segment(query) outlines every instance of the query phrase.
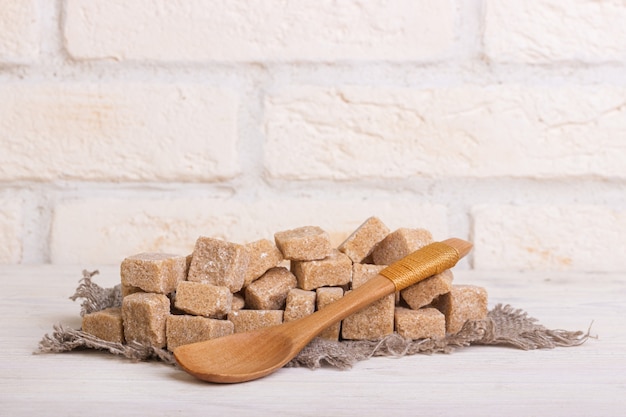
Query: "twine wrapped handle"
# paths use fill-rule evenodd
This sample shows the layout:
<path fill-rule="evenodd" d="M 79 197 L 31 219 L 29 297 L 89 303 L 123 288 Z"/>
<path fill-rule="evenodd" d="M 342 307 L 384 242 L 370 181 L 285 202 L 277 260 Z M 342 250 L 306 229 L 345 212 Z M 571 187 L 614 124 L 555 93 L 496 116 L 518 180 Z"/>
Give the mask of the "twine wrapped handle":
<path fill-rule="evenodd" d="M 412 253 L 381 271 L 380 274 L 390 280 L 394 285 L 397 292 L 405 288 L 429 277 L 440 273 L 453 267 L 472 247 L 471 243 L 459 239 L 453 238 L 442 242 L 435 242 L 424 247 Z"/>

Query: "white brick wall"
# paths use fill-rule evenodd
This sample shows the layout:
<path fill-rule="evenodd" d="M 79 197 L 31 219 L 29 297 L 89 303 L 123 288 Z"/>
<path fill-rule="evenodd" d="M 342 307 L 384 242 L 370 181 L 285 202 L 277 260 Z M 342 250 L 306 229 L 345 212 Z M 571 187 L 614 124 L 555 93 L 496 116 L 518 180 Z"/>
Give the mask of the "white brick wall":
<path fill-rule="evenodd" d="M 400 227 L 428 227 L 437 238 L 444 239 L 448 233 L 446 207 L 434 205 L 419 205 L 400 200 L 393 202 L 378 201 L 371 203 L 367 201 L 340 200 L 263 199 L 252 203 L 225 198 L 213 199 L 134 200 L 92 199 L 63 201 L 55 209 L 51 239 L 51 259 L 57 263 L 118 263 L 126 256 L 143 251 L 162 251 L 186 254 L 191 252 L 198 236 L 211 236 L 243 243 L 265 238 L 272 240 L 275 232 L 305 225 L 317 225 L 328 231 L 335 245 L 339 244 L 369 216 L 376 215 L 392 229 Z"/>
<path fill-rule="evenodd" d="M 473 211 L 475 248 L 474 255 L 474 267 L 480 269 L 508 270 L 512 269 L 527 270 L 575 270 L 617 272 L 626 270 L 626 238 L 623 233 L 626 229 L 626 210 L 616 210 L 601 206 L 578 205 L 574 206 L 527 206 L 495 205 L 475 207 Z"/>
<path fill-rule="evenodd" d="M 420 90 L 357 88 L 330 89 L 310 87 L 296 87 L 267 98 L 266 127 L 267 144 L 264 156 L 271 176 L 298 179 L 305 178 L 354 179 L 366 177 L 403 178 L 408 176 L 467 177 L 483 177 L 501 176 L 524 177 L 596 176 L 626 178 L 626 106 L 624 101 L 626 89 L 608 86 L 539 88 L 530 86 L 506 85 L 485 87 L 469 86 Z"/>
<path fill-rule="evenodd" d="M 66 83 L 25 85 L 21 83 L 0 85 L 0 128 L 5 138 L 0 144 L 0 180 L 43 180 L 74 179 L 104 181 L 130 180 L 135 181 L 199 181 L 233 177 L 239 170 L 236 146 L 237 97 L 233 94 L 202 85 L 169 85 L 150 83 Z"/>
<path fill-rule="evenodd" d="M 37 0 L 0 0 L 0 62 L 15 63 L 23 63 L 35 60 L 39 52 L 39 46 L 40 34 L 38 28 L 38 21 Z"/>
<path fill-rule="evenodd" d="M 0 264 L 5 263 L 20 263 L 22 256 L 22 220 L 21 211 L 22 207 L 19 201 L 12 198 L 4 197 L 0 197 Z"/>
<path fill-rule="evenodd" d="M 352 60 L 370 60 L 374 59 L 397 60 L 436 59 L 448 53 L 455 36 L 455 9 L 452 1 L 396 0 L 390 3 L 382 0 L 358 1 L 300 0 L 296 2 L 287 2 L 280 0 L 258 0 L 251 4 L 246 0 L 229 0 L 172 2 L 168 0 L 137 0 L 130 2 L 122 0 L 94 0 L 90 1 L 68 0 L 64 33 L 68 52 L 77 59 L 156 60 L 169 61 L 198 61 L 217 60 L 250 61 L 301 60 L 305 61 Z"/>
<path fill-rule="evenodd" d="M 242 242 L 271 236 L 279 230 L 315 223 L 329 230 L 336 244 L 368 216 L 379 215 L 390 227 L 427 227 L 440 239 L 453 235 L 475 240 L 475 252 L 461 267 L 489 270 L 625 271 L 626 183 L 626 6 L 623 1 L 549 0 L 506 2 L 487 0 L 258 1 L 194 0 L 79 1 L 0 0 L 0 263 L 72 263 L 88 267 L 119 262 L 125 256 L 150 249 L 189 253 L 198 235 L 211 235 Z"/>
<path fill-rule="evenodd" d="M 548 64 L 560 61 L 609 62 L 626 61 L 626 3 L 620 0 L 593 1 L 589 0 L 546 0 L 510 1 L 486 0 L 485 5 L 484 40 L 485 51 L 489 58 L 497 62 L 536 63 Z"/>

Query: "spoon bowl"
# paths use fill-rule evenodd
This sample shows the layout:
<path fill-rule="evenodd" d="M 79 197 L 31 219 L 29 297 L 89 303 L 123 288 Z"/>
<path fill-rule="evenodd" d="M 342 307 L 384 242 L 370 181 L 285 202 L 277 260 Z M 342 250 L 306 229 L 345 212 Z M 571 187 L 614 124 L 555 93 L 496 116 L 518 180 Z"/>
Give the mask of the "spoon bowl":
<path fill-rule="evenodd" d="M 202 380 L 214 382 L 227 383 L 243 382 L 263 377 L 282 367 L 299 352 L 298 346 L 294 343 L 294 339 L 290 337 L 280 329 L 281 325 L 254 331 L 234 334 L 211 340 L 210 344 L 200 342 L 181 346 L 175 349 L 175 356 L 180 366 L 187 372 Z M 217 354 L 226 351 L 229 355 Z"/>

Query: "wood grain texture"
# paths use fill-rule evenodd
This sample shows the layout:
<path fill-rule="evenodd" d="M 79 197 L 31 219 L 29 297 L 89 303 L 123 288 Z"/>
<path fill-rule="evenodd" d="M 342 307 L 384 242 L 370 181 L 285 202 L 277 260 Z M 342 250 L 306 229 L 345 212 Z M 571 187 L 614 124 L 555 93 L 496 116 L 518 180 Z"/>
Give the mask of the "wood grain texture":
<path fill-rule="evenodd" d="M 526 352 L 507 348 L 478 346 L 459 350 L 450 355 L 419 355 L 400 359 L 376 358 L 361 362 L 348 372 L 325 368 L 314 371 L 296 368 L 283 369 L 261 380 L 236 385 L 211 385 L 197 380 L 181 370 L 158 363 L 134 363 L 99 352 L 32 355 L 40 338 L 59 322 L 76 327 L 80 326 L 79 305 L 68 300 L 81 276 L 82 266 L 0 266 L 0 280 L 5 284 L 0 309 L 4 322 L 0 329 L 0 392 L 1 416 L 111 416 L 229 415 L 316 416 L 322 415 L 359 416 L 390 414 L 397 416 L 429 415 L 586 416 L 592 415 L 619 416 L 626 407 L 626 326 L 622 323 L 626 312 L 626 276 L 618 274 L 508 273 L 456 271 L 455 283 L 483 285 L 490 293 L 490 304 L 507 303 L 527 311 L 547 327 L 586 330 L 593 320 L 591 334 L 599 336 L 578 347 Z M 95 278 L 100 285 L 111 286 L 119 282 L 119 268 L 101 268 L 101 274 Z"/>

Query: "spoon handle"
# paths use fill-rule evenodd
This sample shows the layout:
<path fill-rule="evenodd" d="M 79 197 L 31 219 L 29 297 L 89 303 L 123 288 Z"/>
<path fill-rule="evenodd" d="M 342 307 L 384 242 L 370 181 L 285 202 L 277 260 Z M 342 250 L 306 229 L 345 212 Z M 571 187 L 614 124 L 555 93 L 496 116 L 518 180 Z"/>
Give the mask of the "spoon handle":
<path fill-rule="evenodd" d="M 460 239 L 453 238 L 442 242 L 435 242 L 424 247 L 412 253 L 389 266 L 380 272 L 380 275 L 388 278 L 394 285 L 397 292 L 424 279 L 442 272 L 453 267 L 460 259 L 465 254 L 471 249 L 471 244 Z"/>

